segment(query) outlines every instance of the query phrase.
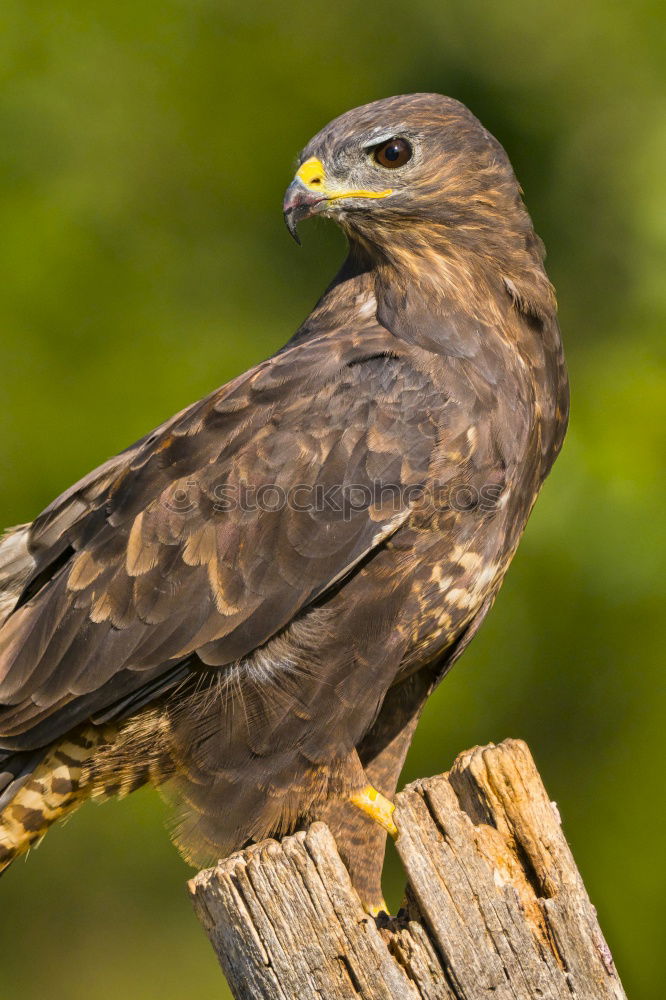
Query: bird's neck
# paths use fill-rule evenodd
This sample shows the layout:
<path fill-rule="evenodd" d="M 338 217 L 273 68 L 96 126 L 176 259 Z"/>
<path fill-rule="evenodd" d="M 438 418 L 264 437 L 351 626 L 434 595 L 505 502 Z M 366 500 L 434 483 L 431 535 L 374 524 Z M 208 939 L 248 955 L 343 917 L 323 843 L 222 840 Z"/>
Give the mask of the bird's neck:
<path fill-rule="evenodd" d="M 538 316 L 552 315 L 556 312 L 555 296 L 543 266 L 543 246 L 531 227 L 491 229 L 481 235 L 477 230 L 473 238 L 462 228 L 453 229 L 435 224 L 421 229 L 415 228 L 396 233 L 396 237 L 375 249 L 374 262 L 380 299 L 383 289 L 401 289 L 411 299 L 424 298 L 432 305 L 444 302 L 455 302 L 457 308 L 482 322 L 497 323 L 497 309 L 510 299 L 521 308 Z"/>
<path fill-rule="evenodd" d="M 487 384 L 510 386 L 527 379 L 534 398 L 535 419 L 538 423 L 543 475 L 547 472 L 561 445 L 568 413 L 568 385 L 553 291 L 543 269 L 539 251 L 518 266 L 505 261 L 490 267 L 471 256 L 427 248 L 422 251 L 378 253 L 368 246 L 351 244 L 349 254 L 341 270 L 289 344 L 321 335 L 363 336 L 364 327 L 371 329 L 379 322 L 398 343 L 409 344 L 441 357 L 451 357 L 475 370 Z"/>
<path fill-rule="evenodd" d="M 538 239 L 515 241 L 495 253 L 487 246 L 483 252 L 474 251 L 450 239 L 448 234 L 421 233 L 417 230 L 409 230 L 402 241 L 394 239 L 379 246 L 351 236 L 348 255 L 342 267 L 290 344 L 297 340 L 331 330 L 358 327 L 376 319 L 397 337 L 431 350 L 447 353 L 447 341 L 454 327 L 464 331 L 470 324 L 496 330 L 509 326 L 516 311 L 534 324 L 535 334 L 540 325 L 556 317 L 555 295 L 543 268 L 541 243 Z"/>
<path fill-rule="evenodd" d="M 532 398 L 533 415 L 541 456 L 540 471 L 545 477 L 561 446 L 568 417 L 568 380 L 556 310 L 555 294 L 543 267 L 541 243 L 533 233 L 534 242 L 493 257 L 453 246 L 443 241 L 409 249 L 395 247 L 378 259 L 373 272 L 378 321 L 395 336 L 442 358 L 456 358 L 474 377 L 492 387 L 493 392 L 525 394 Z"/>

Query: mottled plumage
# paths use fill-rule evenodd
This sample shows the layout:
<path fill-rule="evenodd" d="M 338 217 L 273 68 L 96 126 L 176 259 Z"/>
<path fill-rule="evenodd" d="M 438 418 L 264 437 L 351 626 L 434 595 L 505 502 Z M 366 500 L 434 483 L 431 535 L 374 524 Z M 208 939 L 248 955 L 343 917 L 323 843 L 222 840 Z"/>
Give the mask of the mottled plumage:
<path fill-rule="evenodd" d="M 315 815 L 329 819 L 367 903 L 377 902 L 384 833 L 344 799 L 369 781 L 390 797 L 424 700 L 475 632 L 493 601 L 544 478 L 560 449 L 567 419 L 567 382 L 552 290 L 543 269 L 542 253 L 505 152 L 462 104 L 434 94 L 382 100 L 341 116 L 311 141 L 285 203 L 288 222 L 319 212 L 336 218 L 349 238 L 349 255 L 340 272 L 302 327 L 279 353 L 182 412 L 63 494 L 32 523 L 9 533 L 0 546 L 0 609 L 8 616 L 0 632 L 0 831 L 0 868 L 39 837 L 53 819 L 89 795 L 123 794 L 151 780 L 177 803 L 176 839 L 187 857 L 199 864 Z M 411 159 L 395 169 L 383 168 L 372 151 L 391 137 L 404 137 Z"/>

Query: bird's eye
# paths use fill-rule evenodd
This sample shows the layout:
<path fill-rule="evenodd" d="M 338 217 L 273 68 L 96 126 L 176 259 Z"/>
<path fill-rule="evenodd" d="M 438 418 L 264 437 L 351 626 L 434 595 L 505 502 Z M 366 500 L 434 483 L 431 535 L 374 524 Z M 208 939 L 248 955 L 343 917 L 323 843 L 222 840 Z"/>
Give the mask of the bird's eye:
<path fill-rule="evenodd" d="M 374 161 L 385 168 L 394 169 L 402 166 L 410 160 L 412 156 L 412 148 L 409 142 L 403 138 L 395 137 L 383 143 L 374 150 Z"/>

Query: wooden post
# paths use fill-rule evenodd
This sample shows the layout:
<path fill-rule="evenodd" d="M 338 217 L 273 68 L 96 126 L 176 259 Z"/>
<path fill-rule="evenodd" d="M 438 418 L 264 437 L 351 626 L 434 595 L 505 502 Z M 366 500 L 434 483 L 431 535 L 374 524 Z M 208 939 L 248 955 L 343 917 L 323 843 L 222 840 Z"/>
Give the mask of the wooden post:
<path fill-rule="evenodd" d="M 413 783 L 396 796 L 397 848 L 408 878 L 406 907 L 397 917 L 375 919 L 364 912 L 326 825 L 319 823 L 280 842 L 266 841 L 236 854 L 194 877 L 190 884 L 195 910 L 208 933 L 236 1000 L 502 1000 L 618 1000 L 626 996 L 562 830 L 556 806 L 550 802 L 526 744 L 511 740 L 462 753 L 449 773 Z"/>

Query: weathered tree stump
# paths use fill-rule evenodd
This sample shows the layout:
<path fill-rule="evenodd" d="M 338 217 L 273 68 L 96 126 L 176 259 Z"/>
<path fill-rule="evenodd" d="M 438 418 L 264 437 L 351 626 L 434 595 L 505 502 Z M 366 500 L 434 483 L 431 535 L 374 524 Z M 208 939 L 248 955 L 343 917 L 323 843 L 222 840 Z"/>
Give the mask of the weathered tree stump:
<path fill-rule="evenodd" d="M 397 848 L 408 878 L 406 908 L 396 917 L 376 920 L 364 912 L 327 827 L 321 822 L 280 842 L 266 841 L 236 854 L 195 877 L 190 884 L 196 912 L 208 933 L 236 1000 L 473 1000 L 608 1000 L 626 997 L 563 832 L 556 806 L 550 802 L 526 744 L 511 740 L 460 754 L 449 773 L 411 784 L 396 796 Z"/>

